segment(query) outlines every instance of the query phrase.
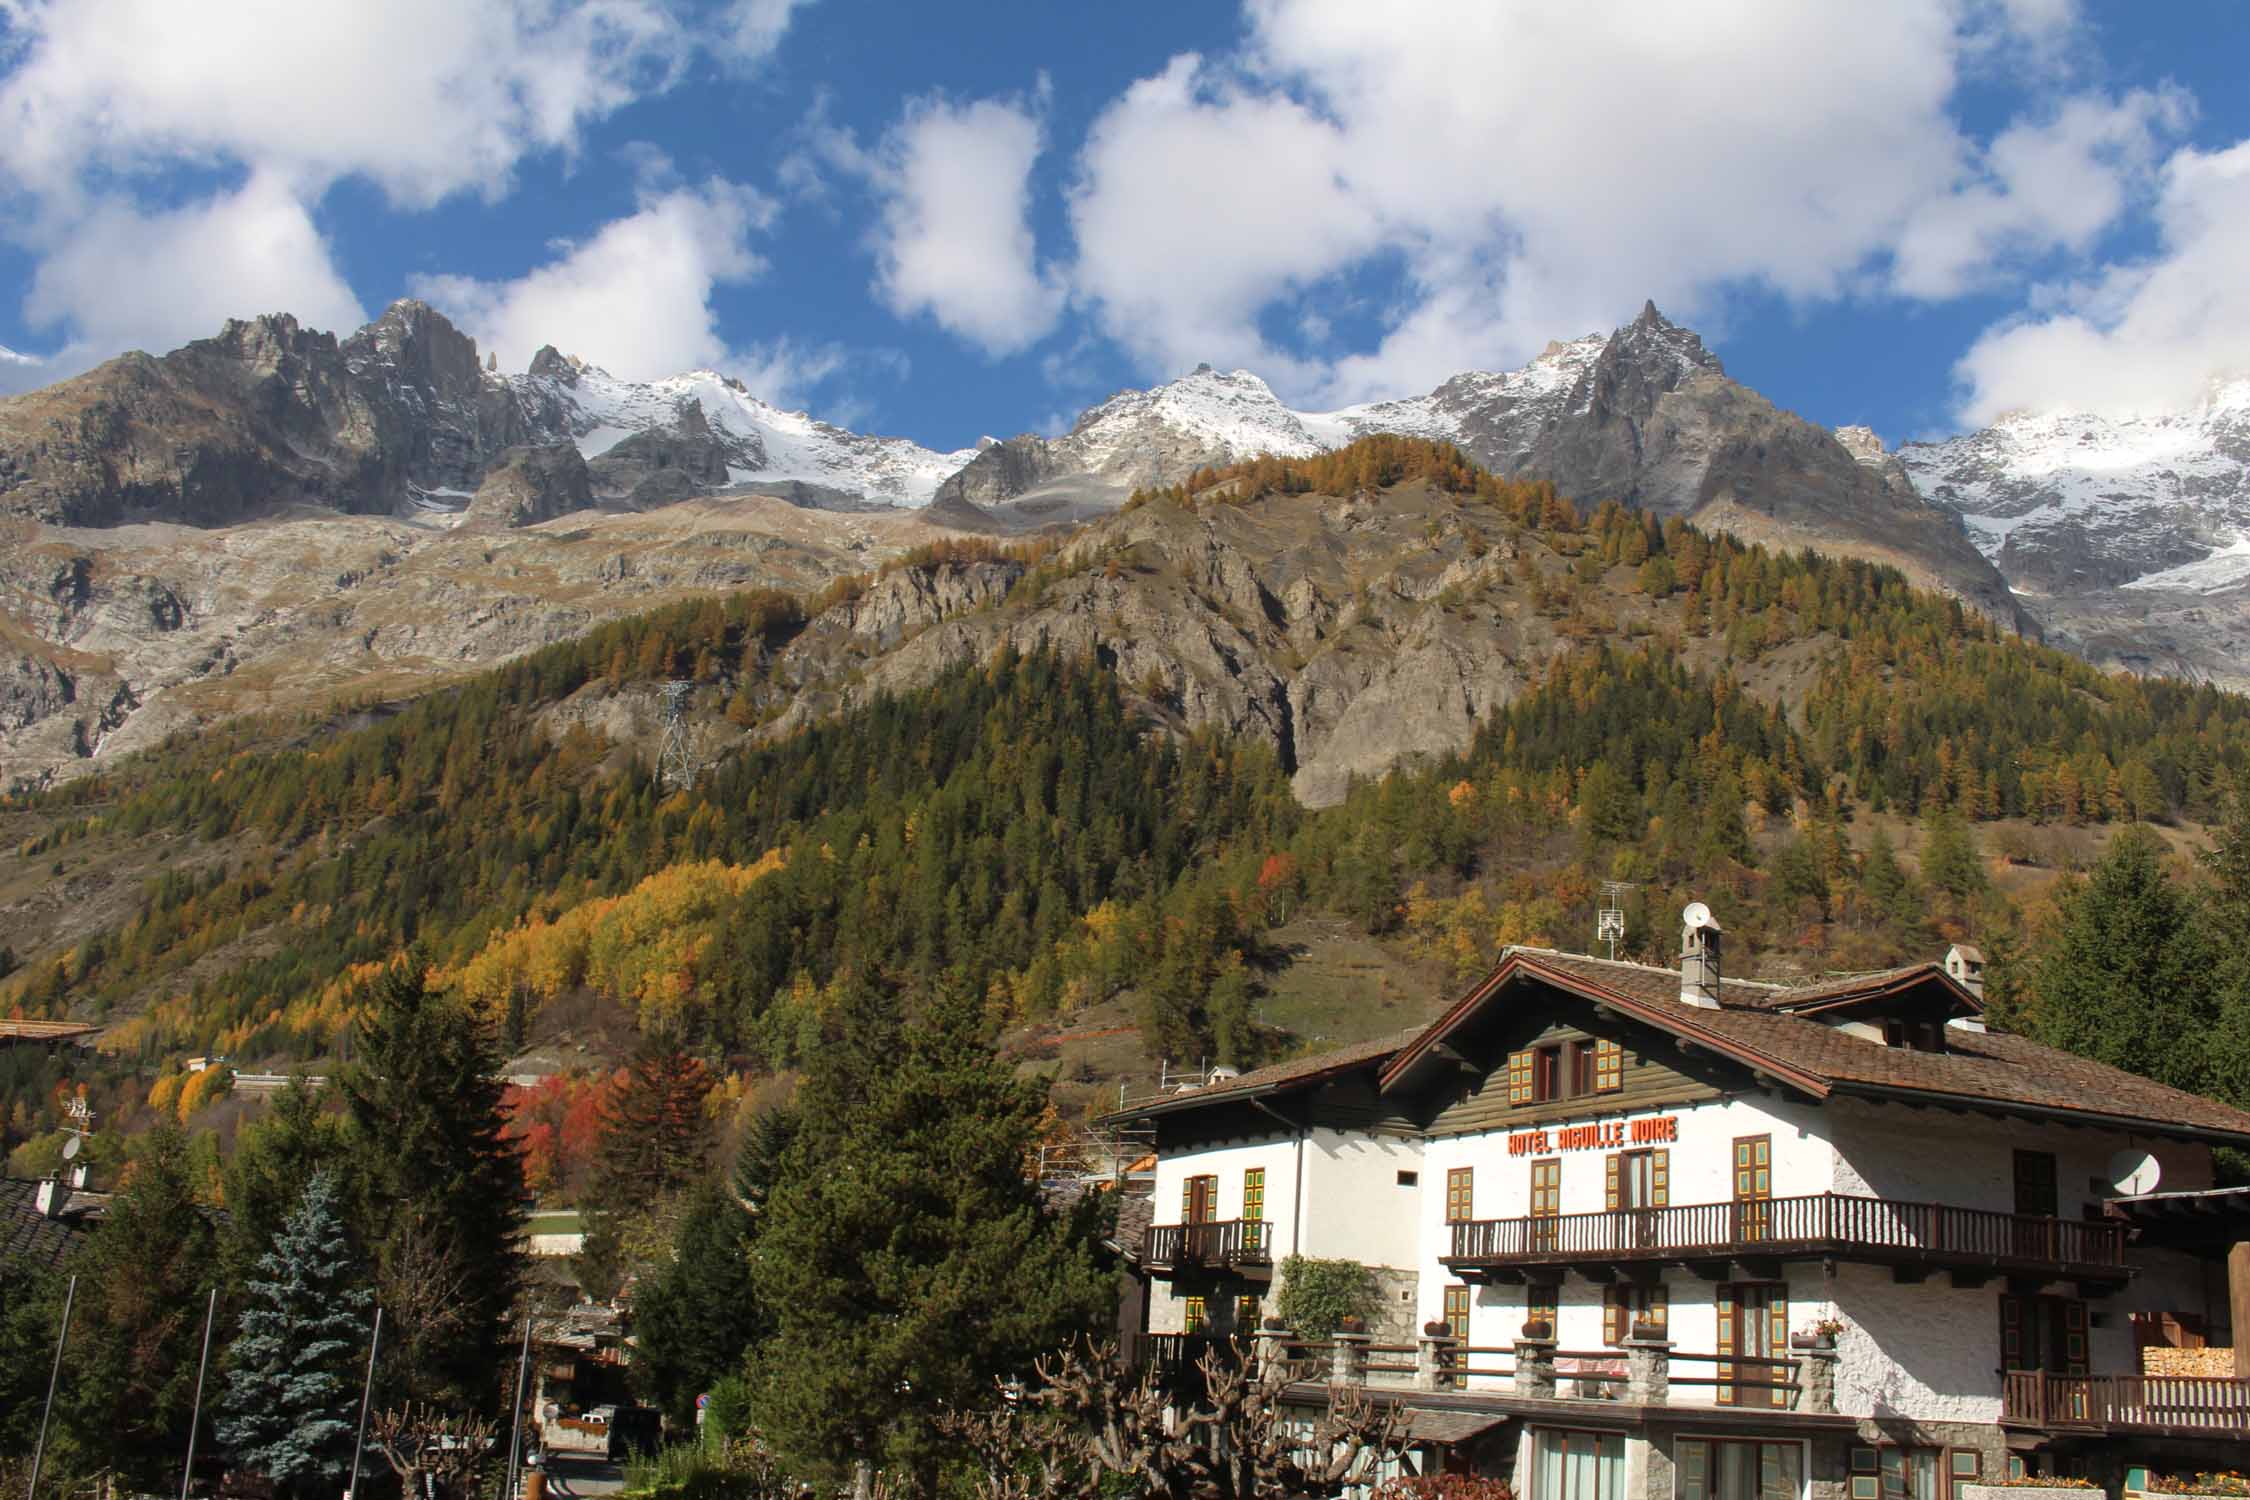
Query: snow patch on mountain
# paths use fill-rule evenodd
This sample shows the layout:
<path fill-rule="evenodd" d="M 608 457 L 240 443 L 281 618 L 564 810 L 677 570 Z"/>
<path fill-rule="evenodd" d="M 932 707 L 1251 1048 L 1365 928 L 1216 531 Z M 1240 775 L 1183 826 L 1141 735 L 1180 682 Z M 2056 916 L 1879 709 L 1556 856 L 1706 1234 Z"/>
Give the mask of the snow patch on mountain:
<path fill-rule="evenodd" d="M 1921 494 L 1958 513 L 1974 542 L 2010 578 L 2048 590 L 2076 584 L 2196 587 L 2158 580 L 2208 576 L 2182 571 L 2216 561 L 2218 574 L 2229 573 L 2228 550 L 2250 531 L 2250 379 L 2215 384 L 2204 401 L 2189 411 L 2116 418 L 2081 412 L 2011 413 L 1982 430 L 1938 443 L 1907 443 L 1895 454 Z"/>
<path fill-rule="evenodd" d="M 784 411 L 752 395 L 739 379 L 703 369 L 649 382 L 624 381 L 595 366 L 569 360 L 567 373 L 547 364 L 543 373 L 508 378 L 529 395 L 551 401 L 564 413 L 564 425 L 585 458 L 596 458 L 635 433 L 677 428 L 690 402 L 699 404 L 705 420 L 727 449 L 729 479 L 740 487 L 797 482 L 857 494 L 869 500 L 906 508 L 927 505 L 941 482 L 975 456 L 975 447 L 941 453 L 903 438 L 860 435 L 797 411 Z"/>

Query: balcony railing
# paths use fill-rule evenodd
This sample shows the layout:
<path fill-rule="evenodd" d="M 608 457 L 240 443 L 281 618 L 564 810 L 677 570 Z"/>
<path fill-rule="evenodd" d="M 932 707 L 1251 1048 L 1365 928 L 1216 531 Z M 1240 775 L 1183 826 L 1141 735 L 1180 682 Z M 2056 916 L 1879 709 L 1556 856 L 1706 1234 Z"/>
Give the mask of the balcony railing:
<path fill-rule="evenodd" d="M 2234 1377 L 2118 1375 L 2072 1376 L 2015 1370 L 2005 1376 L 2002 1422 L 2044 1429 L 2090 1429 L 2102 1431 L 2250 1437 L 2250 1380 Z"/>
<path fill-rule="evenodd" d="M 1242 1267 L 1263 1267 L 1271 1264 L 1271 1226 L 1269 1220 L 1236 1220 L 1153 1226 L 1148 1230 L 1144 1247 L 1144 1263 L 1150 1270 L 1187 1269 L 1221 1270 Z"/>
<path fill-rule="evenodd" d="M 1623 1260 L 1690 1260 L 1709 1257 L 1819 1255 L 1914 1264 L 2045 1271 L 2058 1276 L 2121 1277 L 2124 1273 L 2124 1226 L 1832 1193 L 1763 1200 L 1455 1223 L 1446 1263 L 1456 1271 Z"/>

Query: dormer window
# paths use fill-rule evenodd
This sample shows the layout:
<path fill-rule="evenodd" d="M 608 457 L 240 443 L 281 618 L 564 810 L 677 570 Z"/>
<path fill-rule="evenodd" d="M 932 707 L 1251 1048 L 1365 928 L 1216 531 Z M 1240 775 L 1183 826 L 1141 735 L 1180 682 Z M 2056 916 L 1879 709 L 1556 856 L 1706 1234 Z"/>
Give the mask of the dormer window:
<path fill-rule="evenodd" d="M 1937 1053 L 1945 1051 L 1943 1027 L 1938 1022 L 1890 1020 L 1883 1023 L 1883 1035 L 1886 1044 L 1894 1048 Z"/>

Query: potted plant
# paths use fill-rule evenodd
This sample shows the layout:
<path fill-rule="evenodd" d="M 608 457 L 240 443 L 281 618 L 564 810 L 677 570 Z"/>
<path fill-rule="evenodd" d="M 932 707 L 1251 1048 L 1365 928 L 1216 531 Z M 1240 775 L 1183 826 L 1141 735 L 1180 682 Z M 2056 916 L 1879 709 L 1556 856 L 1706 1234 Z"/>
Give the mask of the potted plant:
<path fill-rule="evenodd" d="M 1522 1336 L 1530 1340 L 1545 1340 L 1553 1338 L 1553 1323 L 1548 1319 L 1536 1318 L 1526 1321 L 1522 1326 Z"/>
<path fill-rule="evenodd" d="M 1815 1321 L 1807 1327 L 1793 1333 L 1791 1339 L 1792 1347 L 1804 1349 L 1834 1349 L 1837 1337 L 1848 1327 L 1843 1319 L 1832 1315 Z"/>
<path fill-rule="evenodd" d="M 1366 1322 L 1363 1317 L 1356 1315 L 1346 1315 L 1337 1319 L 1337 1327 L 1339 1332 L 1350 1334 L 1363 1334 L 1366 1330 Z"/>
<path fill-rule="evenodd" d="M 1433 1338 L 1450 1337 L 1452 1332 L 1450 1323 L 1442 1319 L 1435 1319 L 1425 1322 L 1422 1330 L 1425 1336 Z"/>
<path fill-rule="evenodd" d="M 1263 1320 L 1262 1326 L 1266 1331 L 1279 1333 L 1287 1331 L 1287 1324 L 1283 1318 L 1278 1315 L 1269 1314 Z"/>
<path fill-rule="evenodd" d="M 1665 1337 L 1667 1330 L 1663 1325 L 1645 1321 L 1635 1321 L 1630 1327 L 1629 1336 L 1632 1340 L 1646 1342 L 1662 1341 Z"/>

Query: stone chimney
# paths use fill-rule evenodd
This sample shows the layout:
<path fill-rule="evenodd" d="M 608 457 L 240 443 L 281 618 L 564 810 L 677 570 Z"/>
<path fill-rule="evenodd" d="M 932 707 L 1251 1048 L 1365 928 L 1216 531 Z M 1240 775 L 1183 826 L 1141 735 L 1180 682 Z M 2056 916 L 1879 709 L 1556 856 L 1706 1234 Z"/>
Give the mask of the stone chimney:
<path fill-rule="evenodd" d="M 1964 943 L 1958 943 L 1949 947 L 1944 959 L 1944 971 L 1981 1002 L 1984 988 L 1983 972 L 1985 960 L 1980 948 Z"/>
<path fill-rule="evenodd" d="M 1699 1008 L 1716 1009 L 1720 1004 L 1722 931 L 1706 906 L 1696 901 L 1684 910 L 1679 999 L 1682 1003 Z"/>
<path fill-rule="evenodd" d="M 40 1180 L 36 1191 L 35 1202 L 37 1210 L 42 1216 L 51 1219 L 60 1219 L 65 1214 L 71 1191 L 60 1173 Z"/>

